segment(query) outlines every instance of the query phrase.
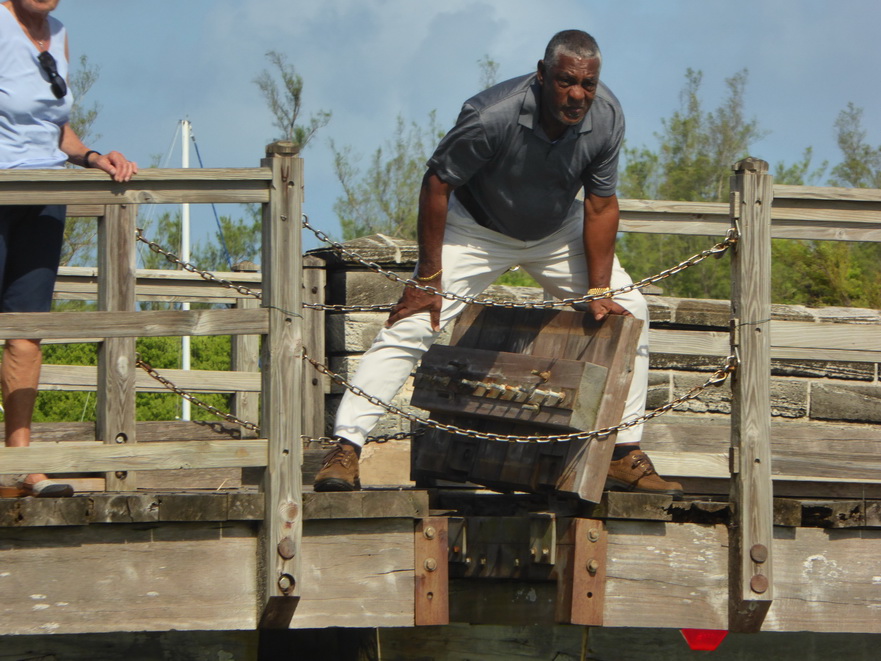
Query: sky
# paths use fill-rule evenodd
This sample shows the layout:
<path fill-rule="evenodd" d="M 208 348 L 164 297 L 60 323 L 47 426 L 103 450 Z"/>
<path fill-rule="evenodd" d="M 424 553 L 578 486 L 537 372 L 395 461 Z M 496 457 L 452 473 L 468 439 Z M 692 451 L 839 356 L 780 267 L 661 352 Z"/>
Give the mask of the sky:
<path fill-rule="evenodd" d="M 705 110 L 715 109 L 726 97 L 725 79 L 747 69 L 746 111 L 768 134 L 753 147 L 751 155 L 775 164 L 796 162 L 810 145 L 815 161 L 839 162 L 833 122 L 850 101 L 863 109 L 863 123 L 870 145 L 881 146 L 881 44 L 877 36 L 881 6 L 876 0 L 468 0 L 62 0 L 54 13 L 68 27 L 71 59 L 85 55 L 101 74 L 84 101 L 101 105 L 94 131 L 101 136 L 88 146 L 103 152 L 116 149 L 145 166 L 156 160 L 180 168 L 180 139 L 174 142 L 181 120 L 189 120 L 205 167 L 256 167 L 268 143 L 279 137 L 253 78 L 269 67 L 266 51 L 281 51 L 304 79 L 302 118 L 327 110 L 333 117 L 305 149 L 305 210 L 312 224 L 339 239 L 341 230 L 332 205 L 342 191 L 334 173 L 330 140 L 362 156 L 361 165 L 393 135 L 397 116 L 424 124 L 433 109 L 443 128 L 451 127 L 464 100 L 480 90 L 480 61 L 487 56 L 499 64 L 498 81 L 533 71 L 550 37 L 560 29 L 585 29 L 596 38 L 603 52 L 602 78 L 621 101 L 627 120 L 627 145 L 655 148 L 662 120 L 678 110 L 687 68 L 703 71 L 702 98 Z M 216 223 L 209 206 L 192 209 L 193 241 L 210 240 Z M 302 236 L 305 250 L 321 245 L 308 231 Z M 217 212 L 239 218 L 241 209 L 224 205 Z"/>

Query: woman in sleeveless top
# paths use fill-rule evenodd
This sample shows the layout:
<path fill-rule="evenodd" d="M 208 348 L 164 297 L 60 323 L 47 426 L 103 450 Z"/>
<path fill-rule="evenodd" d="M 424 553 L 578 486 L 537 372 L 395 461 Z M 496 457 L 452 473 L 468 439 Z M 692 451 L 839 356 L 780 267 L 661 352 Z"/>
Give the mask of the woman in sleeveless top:
<path fill-rule="evenodd" d="M 114 181 L 126 182 L 137 172 L 137 165 L 115 151 L 102 154 L 85 146 L 70 126 L 69 119 L 73 99 L 67 84 L 69 54 L 65 27 L 49 13 L 57 7 L 59 0 L 5 0 L 0 8 L 0 169 L 28 169 L 61 168 L 66 162 L 107 172 Z M 63 205 L 32 205 L 28 206 L 0 206 L 0 312 L 49 311 L 60 258 L 66 210 Z M 5 342 L 0 369 L 0 387 L 2 391 L 6 446 L 21 447 L 29 445 L 42 356 L 39 339 L 10 339 Z M 74 494 L 70 485 L 53 482 L 43 474 L 15 476 L 13 486 L 0 487 L 0 496 L 66 497 Z"/>

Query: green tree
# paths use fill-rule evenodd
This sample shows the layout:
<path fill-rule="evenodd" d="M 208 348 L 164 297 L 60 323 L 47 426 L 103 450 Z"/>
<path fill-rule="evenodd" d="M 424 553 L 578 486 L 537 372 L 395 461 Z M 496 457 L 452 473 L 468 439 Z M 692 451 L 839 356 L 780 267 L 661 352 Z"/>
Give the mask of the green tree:
<path fill-rule="evenodd" d="M 323 110 L 310 117 L 308 124 L 297 124 L 302 108 L 303 78 L 296 71 L 293 65 L 289 64 L 285 55 L 272 49 L 265 54 L 274 71 L 263 70 L 254 80 L 265 100 L 274 118 L 273 124 L 281 133 L 280 139 L 291 141 L 303 148 L 307 145 L 317 130 L 328 124 L 331 118 L 331 113 Z"/>
<path fill-rule="evenodd" d="M 840 112 L 836 120 L 837 143 L 842 154 L 842 161 L 832 169 L 829 185 L 862 188 L 881 188 L 881 146 L 875 148 L 866 143 L 867 132 L 862 126 L 863 109 L 850 102 L 845 109 Z"/>
<path fill-rule="evenodd" d="M 339 218 L 345 240 L 367 235 L 379 233 L 394 237 L 415 239 L 418 197 L 426 162 L 439 139 L 443 134 L 436 120 L 436 113 L 432 110 L 425 124 L 407 123 L 402 116 L 398 116 L 394 136 L 373 153 L 366 171 L 362 171 L 356 164 L 360 157 L 348 146 L 339 149 L 334 142 L 330 143 L 334 158 L 334 169 L 344 193 L 334 202 L 334 210 Z"/>
<path fill-rule="evenodd" d="M 78 66 L 70 68 L 69 85 L 74 101 L 71 111 L 70 122 L 71 127 L 86 145 L 92 144 L 102 136 L 94 131 L 94 125 L 99 115 L 101 107 L 96 101 L 87 105 L 85 97 L 99 78 L 100 68 L 90 63 L 86 54 L 79 57 Z M 70 218 L 66 221 L 61 260 L 62 265 L 80 266 L 95 262 L 95 243 L 97 232 L 97 224 L 93 218 Z"/>
<path fill-rule="evenodd" d="M 497 77 L 500 65 L 486 53 L 478 62 L 480 73 L 480 81 L 481 89 L 487 89 L 493 86 L 498 82 Z"/>
<path fill-rule="evenodd" d="M 881 246 L 873 242 L 802 241 L 775 240 L 772 244 L 773 273 L 772 286 L 772 300 L 813 306 L 838 305 L 877 308 L 881 307 Z M 881 147 L 874 148 L 866 142 L 867 133 L 862 126 L 862 109 L 850 103 L 838 115 L 835 124 L 837 142 L 842 160 L 832 168 L 828 184 L 832 186 L 881 188 Z M 794 171 L 784 171 L 782 183 L 805 184 L 820 178 L 815 173 L 805 180 L 797 175 L 806 169 L 803 164 Z"/>
<path fill-rule="evenodd" d="M 764 135 L 756 120 L 745 118 L 744 96 L 747 79 L 746 69 L 726 79 L 727 95 L 719 107 L 709 112 L 703 109 L 700 93 L 703 73 L 688 68 L 685 84 L 680 96 L 680 107 L 670 118 L 662 119 L 662 132 L 658 135 L 659 149 L 625 147 L 619 194 L 625 198 L 718 202 L 727 198 L 732 163 L 748 155 L 750 145 Z M 627 233 L 618 241 L 618 254 L 623 266 L 637 279 L 660 272 L 712 244 L 719 237 L 698 237 L 675 235 Z M 669 295 L 686 297 L 727 298 L 730 294 L 728 264 L 709 260 L 664 281 L 661 285 Z"/>

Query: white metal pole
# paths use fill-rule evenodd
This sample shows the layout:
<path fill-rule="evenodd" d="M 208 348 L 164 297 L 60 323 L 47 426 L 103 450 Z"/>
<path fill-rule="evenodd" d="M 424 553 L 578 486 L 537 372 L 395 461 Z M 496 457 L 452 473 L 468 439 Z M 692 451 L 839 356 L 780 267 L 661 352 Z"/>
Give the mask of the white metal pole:
<path fill-rule="evenodd" d="M 188 203 L 182 203 L 181 208 L 181 260 L 188 263 L 190 259 L 190 211 Z M 187 120 L 182 120 L 182 168 L 189 168 L 189 145 L 191 137 L 191 123 Z M 182 336 L 181 341 L 182 360 L 181 365 L 183 370 L 190 370 L 190 336 Z M 182 398 L 181 420 L 187 421 L 191 420 L 191 409 L 189 400 Z M 184 302 L 180 305 L 182 310 L 190 310 L 190 302 Z"/>

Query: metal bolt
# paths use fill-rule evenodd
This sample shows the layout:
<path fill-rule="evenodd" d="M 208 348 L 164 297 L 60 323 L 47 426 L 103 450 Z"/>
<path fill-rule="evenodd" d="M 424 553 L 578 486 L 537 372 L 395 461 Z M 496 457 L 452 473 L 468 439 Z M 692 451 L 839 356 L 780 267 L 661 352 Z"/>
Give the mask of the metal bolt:
<path fill-rule="evenodd" d="M 437 569 L 437 561 L 433 558 L 427 558 L 424 562 L 424 567 L 427 571 L 432 572 Z"/>
<path fill-rule="evenodd" d="M 479 562 L 481 566 L 486 566 L 487 562 L 487 560 L 486 556 L 481 556 Z"/>
<path fill-rule="evenodd" d="M 753 561 L 760 564 L 766 562 L 768 558 L 769 554 L 767 547 L 761 544 L 754 544 L 750 549 L 750 556 Z"/>
<path fill-rule="evenodd" d="M 423 534 L 426 538 L 430 540 L 435 538 L 436 533 L 436 529 L 431 526 L 427 526 L 424 530 Z"/>
<path fill-rule="evenodd" d="M 600 566 L 599 562 L 595 559 L 591 559 L 587 564 L 587 571 L 592 575 L 596 574 Z"/>
<path fill-rule="evenodd" d="M 294 540 L 289 537 L 285 537 L 277 544 L 277 552 L 284 560 L 289 560 L 296 556 L 296 546 Z"/>
<path fill-rule="evenodd" d="M 759 594 L 766 592 L 769 586 L 769 582 L 767 577 L 760 574 L 755 574 L 750 580 L 750 586 L 753 591 Z"/>
<path fill-rule="evenodd" d="M 549 557 L 550 552 L 548 548 L 543 548 L 542 551 L 542 558 Z"/>
<path fill-rule="evenodd" d="M 288 594 L 294 587 L 296 582 L 292 575 L 286 573 L 280 575 L 277 583 L 278 587 L 283 593 Z"/>
<path fill-rule="evenodd" d="M 123 480 L 127 478 L 127 472 L 125 471 L 116 471 L 114 476 L 118 479 Z"/>
<path fill-rule="evenodd" d="M 600 541 L 599 540 L 600 535 L 598 530 L 594 528 L 589 529 L 587 534 L 589 541 L 594 542 Z"/>
<path fill-rule="evenodd" d="M 123 444 L 127 442 L 127 435 L 122 433 L 116 435 L 115 439 L 114 439 L 117 444 Z"/>

